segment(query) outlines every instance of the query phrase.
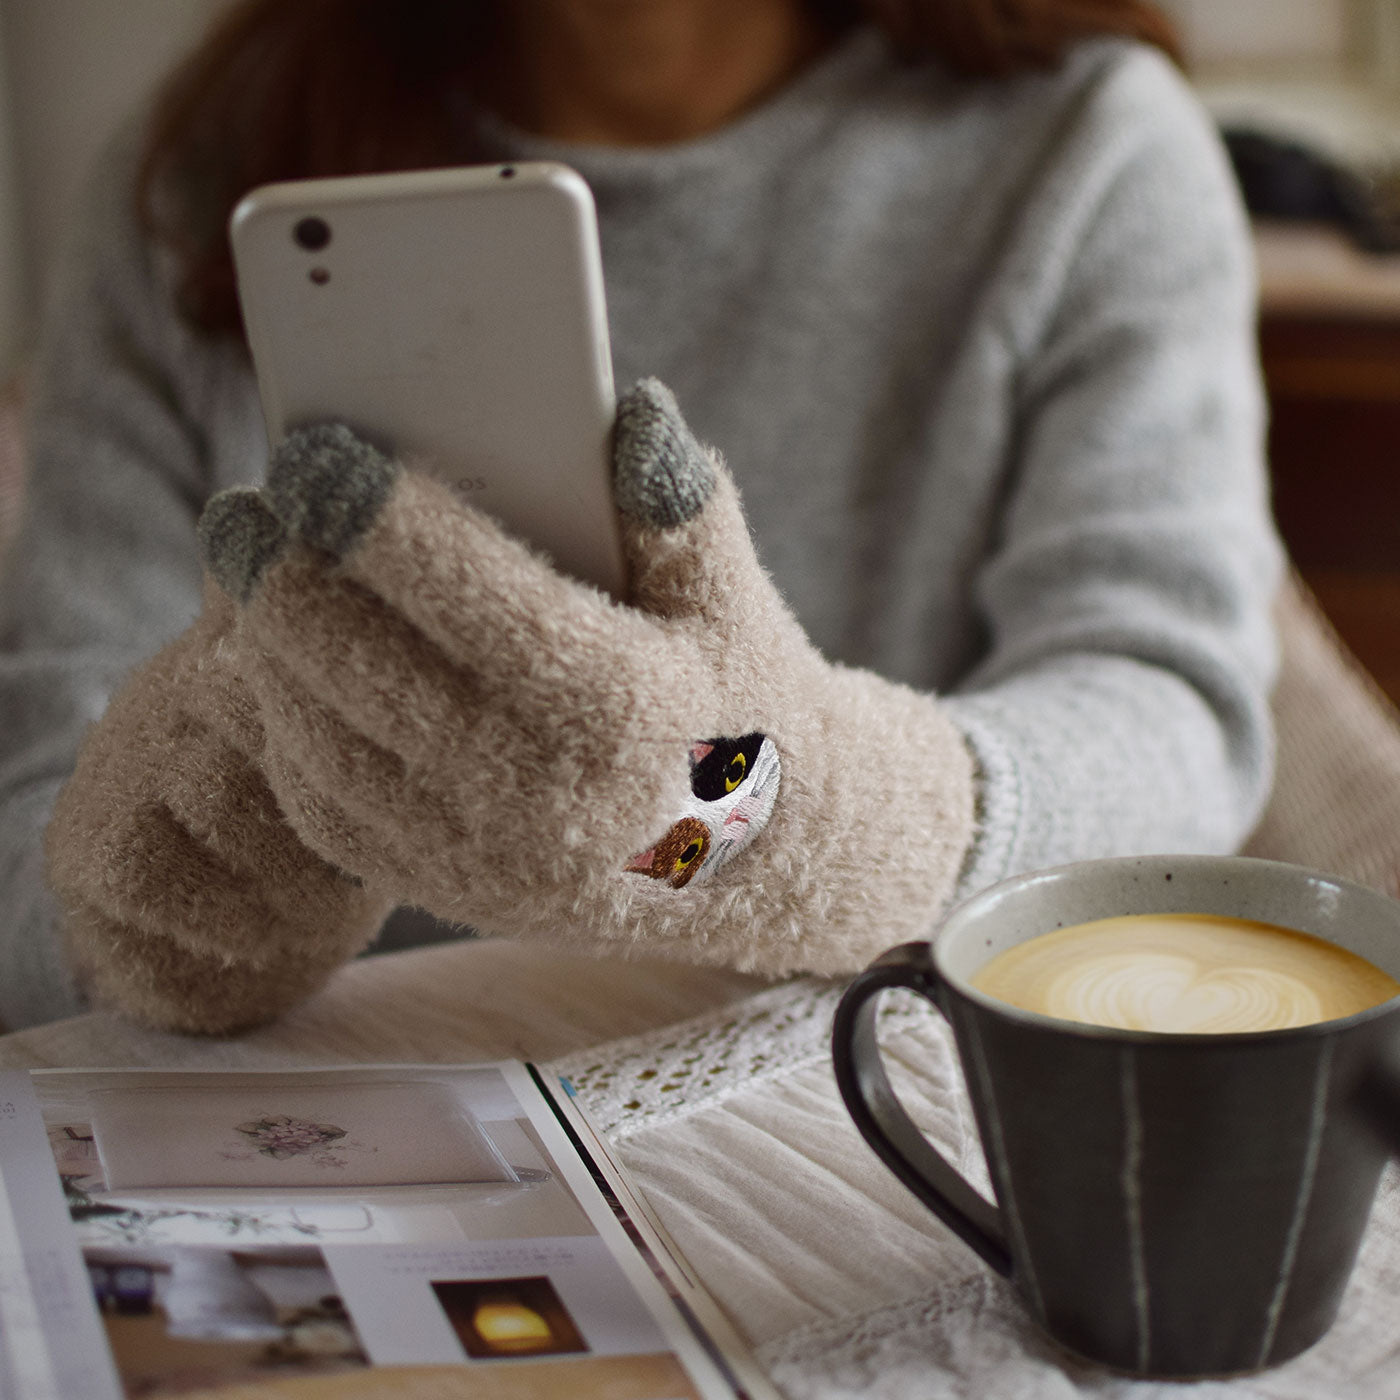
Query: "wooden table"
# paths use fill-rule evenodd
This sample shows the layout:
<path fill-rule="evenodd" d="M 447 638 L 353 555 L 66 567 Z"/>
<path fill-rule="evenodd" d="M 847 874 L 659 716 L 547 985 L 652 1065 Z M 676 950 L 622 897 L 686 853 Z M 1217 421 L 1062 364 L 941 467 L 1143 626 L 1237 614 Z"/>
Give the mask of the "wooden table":
<path fill-rule="evenodd" d="M 482 939 L 360 959 L 340 971 L 322 993 L 271 1026 L 229 1039 L 183 1037 L 145 1030 L 110 1012 L 98 1012 L 0 1037 L 0 1068 L 170 1066 L 201 1069 L 414 1061 L 447 1063 L 516 1058 L 545 1061 L 609 1040 L 658 1028 L 753 993 L 767 984 L 732 972 L 653 962 L 627 962 L 586 958 L 532 945 Z"/>

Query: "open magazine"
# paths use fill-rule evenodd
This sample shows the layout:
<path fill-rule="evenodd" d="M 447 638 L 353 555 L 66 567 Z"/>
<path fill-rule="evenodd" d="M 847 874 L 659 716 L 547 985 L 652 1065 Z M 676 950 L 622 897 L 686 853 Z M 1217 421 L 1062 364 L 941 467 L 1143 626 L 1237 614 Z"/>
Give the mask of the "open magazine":
<path fill-rule="evenodd" d="M 470 1393 L 501 1400 L 772 1400 L 773 1391 L 575 1103 L 568 1086 L 519 1061 L 467 1066 L 401 1065 L 285 1071 L 51 1070 L 0 1072 L 0 1396 L 21 1400 L 141 1400 L 254 1385 L 270 1394 L 351 1396 L 383 1387 L 385 1368 L 397 1368 L 406 1394 L 443 1378 L 440 1368 L 473 1368 Z"/>

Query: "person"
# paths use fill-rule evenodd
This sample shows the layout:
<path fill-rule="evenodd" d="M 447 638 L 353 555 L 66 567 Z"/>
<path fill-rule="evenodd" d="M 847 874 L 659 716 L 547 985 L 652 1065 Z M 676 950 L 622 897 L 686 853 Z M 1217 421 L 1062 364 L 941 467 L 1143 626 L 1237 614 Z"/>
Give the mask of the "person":
<path fill-rule="evenodd" d="M 101 1000 L 170 1028 L 222 1032 L 278 1015 L 361 949 L 475 929 L 785 973 L 853 971 L 885 946 L 928 930 L 951 902 L 1008 874 L 1080 858 L 1151 851 L 1231 851 L 1248 835 L 1270 785 L 1271 602 L 1281 561 L 1267 506 L 1248 229 L 1215 133 L 1172 62 L 1167 24 L 1139 0 L 779 0 L 243 0 L 217 26 L 92 192 L 34 372 L 29 513 L 4 589 L 3 867 L 6 896 L 0 1016 L 11 1028 Z M 223 227 L 236 198 L 266 179 L 530 157 L 565 160 L 590 182 L 598 208 L 618 382 L 617 491 L 632 578 L 626 606 L 564 578 L 490 521 L 333 425 L 297 436 L 268 461 Z"/>

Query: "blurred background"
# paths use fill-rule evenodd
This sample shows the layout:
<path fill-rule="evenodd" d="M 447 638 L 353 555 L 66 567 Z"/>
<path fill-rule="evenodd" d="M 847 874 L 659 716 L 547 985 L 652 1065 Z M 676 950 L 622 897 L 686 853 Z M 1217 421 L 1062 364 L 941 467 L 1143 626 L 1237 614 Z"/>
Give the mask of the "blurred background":
<path fill-rule="evenodd" d="M 1182 31 L 1192 78 L 1230 140 L 1238 171 L 1254 210 L 1261 283 L 1260 342 L 1271 404 L 1270 454 L 1276 513 L 1294 560 L 1337 628 L 1392 700 L 1400 702 L 1400 0 L 1165 0 Z"/>
<path fill-rule="evenodd" d="M 225 7 L 227 0 L 0 0 L 0 360 L 11 369 L 26 344 L 67 218 L 83 176 L 116 123 L 137 104 L 168 66 L 194 42 L 212 15 Z"/>
<path fill-rule="evenodd" d="M 1181 28 L 1192 78 L 1227 137 L 1255 216 L 1261 280 L 1261 346 L 1272 406 L 1271 451 L 1277 515 L 1297 565 L 1345 639 L 1392 699 L 1400 700 L 1400 0 L 1160 0 Z M 229 0 L 0 0 L 0 383 L 21 370 L 77 189 L 108 135 Z M 6 491 L 4 442 L 0 442 L 0 496 Z"/>

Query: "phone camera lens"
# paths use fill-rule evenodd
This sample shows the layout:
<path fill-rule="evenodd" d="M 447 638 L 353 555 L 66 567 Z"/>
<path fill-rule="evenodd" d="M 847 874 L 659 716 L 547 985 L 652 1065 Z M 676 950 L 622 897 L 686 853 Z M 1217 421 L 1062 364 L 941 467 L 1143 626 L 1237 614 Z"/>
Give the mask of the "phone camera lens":
<path fill-rule="evenodd" d="M 331 230 L 329 224 L 319 217 L 312 216 L 301 219 L 295 226 L 293 233 L 296 243 L 302 248 L 308 251 L 317 251 L 327 246 L 331 240 Z"/>

